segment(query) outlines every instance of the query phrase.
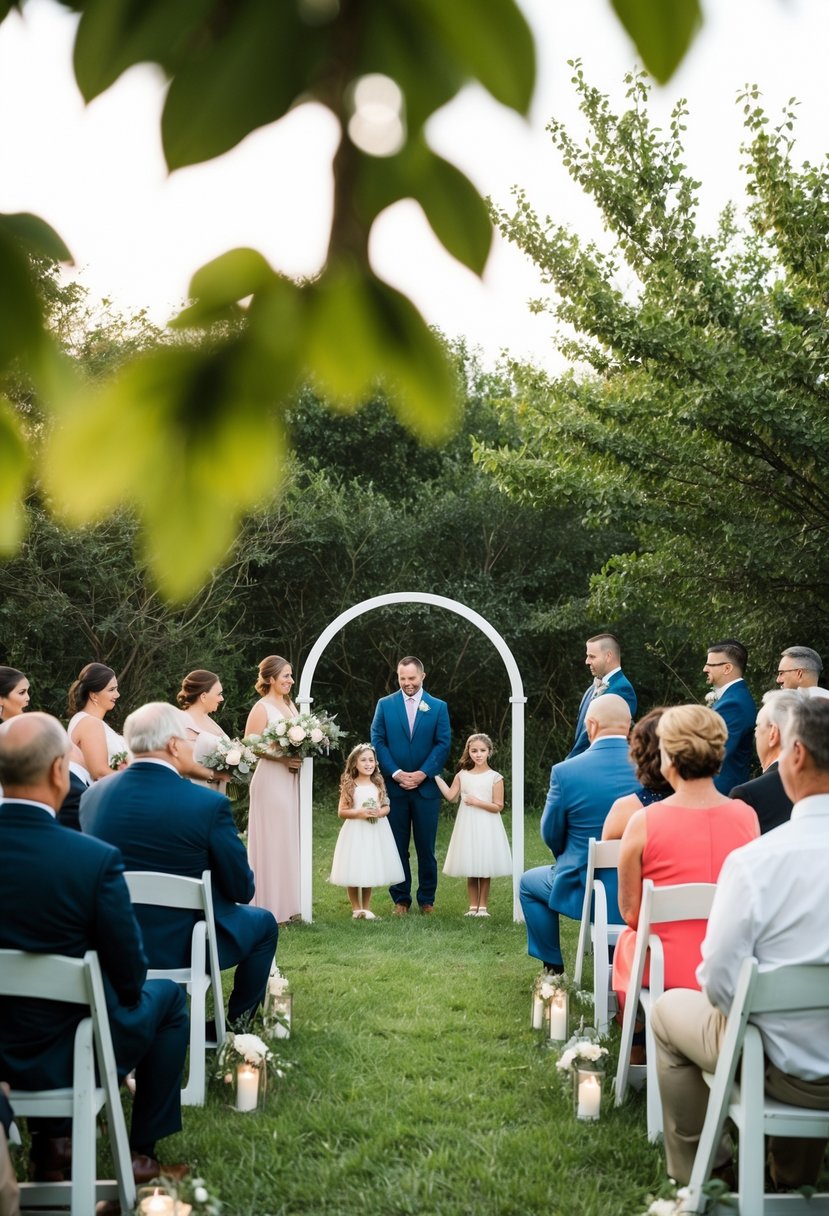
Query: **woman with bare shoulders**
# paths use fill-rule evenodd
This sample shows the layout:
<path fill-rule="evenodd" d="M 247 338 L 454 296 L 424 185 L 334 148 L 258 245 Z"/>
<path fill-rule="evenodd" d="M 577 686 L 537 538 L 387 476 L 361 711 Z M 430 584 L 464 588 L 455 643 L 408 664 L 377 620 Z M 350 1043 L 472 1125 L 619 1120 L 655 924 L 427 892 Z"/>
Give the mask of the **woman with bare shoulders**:
<path fill-rule="evenodd" d="M 69 737 L 82 753 L 84 766 L 93 780 L 98 780 L 111 774 L 113 758 L 127 751 L 125 740 L 104 721 L 105 715 L 113 709 L 119 697 L 118 684 L 115 672 L 105 664 L 93 662 L 86 665 L 69 689 L 68 706 L 71 717 L 67 727 Z"/>
<path fill-rule="evenodd" d="M 620 839 L 628 822 L 635 812 L 672 794 L 673 790 L 663 775 L 661 768 L 660 747 L 657 731 L 658 724 L 665 711 L 665 707 L 657 707 L 641 718 L 634 728 L 630 739 L 629 756 L 635 767 L 635 775 L 642 788 L 638 791 L 619 798 L 611 806 L 603 826 L 602 840 Z"/>
<path fill-rule="evenodd" d="M 251 782 L 248 833 L 249 863 L 254 873 L 256 889 L 253 904 L 269 909 L 281 924 L 298 917 L 300 912 L 299 784 L 298 775 L 301 764 L 299 757 L 283 755 L 275 748 L 259 760 Z M 245 735 L 260 734 L 268 724 L 298 714 L 290 695 L 294 680 L 291 664 L 281 656 L 271 655 L 261 661 L 256 686 L 261 698 L 252 708 L 248 717 Z"/>
<path fill-rule="evenodd" d="M 193 754 L 194 763 L 199 766 L 189 778 L 194 784 L 216 788 L 223 793 L 230 778 L 230 772 L 217 772 L 204 765 L 204 758 L 214 750 L 218 740 L 226 740 L 230 737 L 212 717 L 224 700 L 221 682 L 216 674 L 204 669 L 196 669 L 186 675 L 176 696 L 176 700 L 181 709 L 194 743 Z"/>

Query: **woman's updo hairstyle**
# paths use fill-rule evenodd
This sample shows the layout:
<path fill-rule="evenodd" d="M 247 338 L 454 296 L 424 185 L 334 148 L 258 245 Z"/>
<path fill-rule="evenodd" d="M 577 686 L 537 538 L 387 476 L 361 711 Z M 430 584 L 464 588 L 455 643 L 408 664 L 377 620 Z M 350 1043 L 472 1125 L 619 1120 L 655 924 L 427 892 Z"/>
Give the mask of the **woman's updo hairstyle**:
<path fill-rule="evenodd" d="M 189 673 L 183 678 L 180 690 L 176 693 L 176 700 L 181 709 L 185 710 L 195 703 L 203 693 L 206 693 L 219 682 L 219 677 L 214 673 L 204 669 L 198 669 Z"/>
<path fill-rule="evenodd" d="M 70 687 L 68 694 L 68 708 L 70 714 L 74 714 L 84 709 L 91 695 L 101 691 L 116 677 L 116 673 L 109 667 L 101 663 L 93 662 L 86 665 L 80 672 L 78 677 Z"/>
<path fill-rule="evenodd" d="M 260 661 L 258 669 L 258 678 L 255 685 L 256 690 L 261 696 L 265 696 L 271 691 L 271 681 L 276 678 L 285 667 L 290 665 L 289 660 L 277 655 L 271 655 Z"/>
<path fill-rule="evenodd" d="M 26 679 L 24 673 L 10 667 L 0 666 L 0 697 L 6 697 L 10 695 L 18 685 L 22 681 Z"/>
<path fill-rule="evenodd" d="M 660 745 L 657 727 L 665 712 L 665 707 L 657 707 L 642 717 L 636 724 L 631 735 L 629 749 L 630 758 L 635 767 L 635 775 L 643 787 L 657 793 L 671 793 L 671 787 L 662 774 L 661 767 Z"/>
<path fill-rule="evenodd" d="M 722 716 L 707 707 L 696 705 L 685 705 L 669 708 L 664 712 L 656 728 L 663 750 L 675 766 L 678 774 L 684 781 L 713 776 L 719 771 L 723 759 L 727 737 L 727 728 Z"/>

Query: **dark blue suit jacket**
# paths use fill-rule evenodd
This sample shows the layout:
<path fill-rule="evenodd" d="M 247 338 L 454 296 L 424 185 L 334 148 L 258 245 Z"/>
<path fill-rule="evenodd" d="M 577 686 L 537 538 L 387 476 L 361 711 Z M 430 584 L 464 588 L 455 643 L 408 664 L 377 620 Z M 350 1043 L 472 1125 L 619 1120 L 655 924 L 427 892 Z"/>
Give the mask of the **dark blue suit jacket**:
<path fill-rule="evenodd" d="M 786 793 L 780 776 L 778 762 L 774 761 L 760 777 L 732 789 L 728 795 L 733 799 L 739 799 L 749 804 L 756 812 L 762 835 L 790 820 L 793 803 Z"/>
<path fill-rule="evenodd" d="M 757 711 L 755 702 L 745 681 L 741 679 L 731 685 L 711 707 L 724 718 L 728 731 L 724 760 L 719 773 L 714 779 L 715 786 L 722 793 L 726 794 L 737 785 L 748 782 L 753 755 L 754 729 Z"/>
<path fill-rule="evenodd" d="M 147 966 L 138 925 L 123 876 L 123 867 L 118 850 L 105 843 L 65 829 L 45 810 L 26 803 L 9 801 L 0 806 L 0 947 L 81 957 L 90 949 L 98 951 L 110 1013 L 124 1007 L 131 1010 L 140 1000 Z M 30 1089 L 66 1084 L 71 1079 L 74 1031 L 83 1014 L 78 1006 L 49 1002 L 0 1000 L 0 1076 Z"/>
<path fill-rule="evenodd" d="M 580 921 L 585 889 L 588 843 L 591 836 L 600 839 L 604 822 L 611 805 L 616 799 L 639 789 L 633 765 L 629 758 L 627 739 L 598 738 L 587 751 L 553 766 L 548 794 L 541 821 L 541 837 L 556 857 L 549 903 L 549 908 Z M 615 870 L 602 873 L 607 890 L 609 919 L 619 921 Z"/>
<path fill-rule="evenodd" d="M 390 798 L 407 796 L 413 791 L 402 791 L 391 775 L 399 769 L 409 772 L 420 770 L 427 774 L 427 778 L 414 792 L 423 798 L 437 800 L 441 796 L 433 777 L 441 773 L 447 762 L 451 741 L 451 732 L 447 703 L 429 695 L 423 690 L 421 705 L 428 705 L 428 711 L 417 711 L 411 737 L 403 692 L 399 691 L 380 700 L 377 705 L 371 729 L 371 741 L 377 753 L 380 769 L 385 779 Z"/>
<path fill-rule="evenodd" d="M 200 878 L 205 868 L 211 871 L 214 908 L 221 966 L 229 966 L 246 956 L 260 937 L 261 923 L 245 906 L 254 895 L 254 881 L 243 843 L 239 837 L 231 813 L 229 800 L 222 794 L 191 783 L 166 766 L 138 760 L 123 771 L 95 783 L 82 797 L 80 813 L 82 832 L 109 842 L 121 850 L 126 870 L 147 870 Z M 135 911 L 141 926 L 150 967 L 163 968 L 189 966 L 191 936 L 194 916 L 191 912 L 137 905 Z"/>
<path fill-rule="evenodd" d="M 588 709 L 593 698 L 593 684 L 584 693 L 581 700 L 574 738 L 574 745 L 566 758 L 569 759 L 587 750 L 589 746 L 589 742 L 585 722 Z M 621 670 L 610 677 L 606 691 L 621 696 L 630 707 L 631 717 L 635 717 L 637 706 L 637 698 L 633 686 Z"/>

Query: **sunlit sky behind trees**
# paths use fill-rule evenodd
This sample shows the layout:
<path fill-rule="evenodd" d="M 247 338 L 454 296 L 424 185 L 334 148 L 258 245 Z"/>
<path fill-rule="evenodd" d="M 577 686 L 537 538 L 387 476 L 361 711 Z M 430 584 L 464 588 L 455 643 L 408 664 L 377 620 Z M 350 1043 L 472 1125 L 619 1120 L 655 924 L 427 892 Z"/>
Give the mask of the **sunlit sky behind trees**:
<path fill-rule="evenodd" d="M 219 161 L 166 175 L 157 124 L 165 82 L 154 68 L 133 69 L 101 98 L 84 108 L 70 71 L 74 18 L 49 0 L 28 0 L 22 17 L 13 13 L 0 28 L 0 161 L 0 211 L 32 210 L 53 223 L 72 249 L 81 278 L 93 295 L 110 297 L 122 309 L 147 307 L 163 322 L 186 296 L 191 271 L 223 250 L 247 243 L 262 250 L 277 268 L 293 275 L 314 274 L 324 253 L 330 209 L 330 163 L 337 136 L 336 125 L 320 106 L 304 106 L 279 123 L 256 133 Z M 703 216 L 709 222 L 728 199 L 740 199 L 739 151 L 742 114 L 734 99 L 745 82 L 757 82 L 773 119 L 792 95 L 801 102 L 797 155 L 818 160 L 826 153 L 827 81 L 824 58 L 829 39 L 829 9 L 824 0 L 708 0 L 705 27 L 671 85 L 654 91 L 651 111 L 665 119 L 679 96 L 689 100 L 687 146 L 690 169 L 702 182 Z M 538 211 L 570 224 L 582 235 L 599 235 L 598 223 L 583 195 L 567 180 L 544 128 L 552 114 L 580 129 L 567 59 L 581 57 L 588 78 L 618 103 L 635 56 L 605 0 L 521 0 L 537 37 L 539 84 L 529 125 L 477 89 L 469 89 L 434 119 L 429 133 L 436 149 L 457 163 L 482 191 L 503 205 L 513 184 L 524 186 Z M 555 367 L 550 318 L 530 315 L 525 302 L 539 293 L 537 274 L 498 237 L 482 284 L 440 248 L 415 203 L 400 203 L 380 218 L 373 235 L 372 254 L 378 273 L 413 297 L 428 319 L 451 336 L 465 335 L 493 360 L 501 349 Z"/>

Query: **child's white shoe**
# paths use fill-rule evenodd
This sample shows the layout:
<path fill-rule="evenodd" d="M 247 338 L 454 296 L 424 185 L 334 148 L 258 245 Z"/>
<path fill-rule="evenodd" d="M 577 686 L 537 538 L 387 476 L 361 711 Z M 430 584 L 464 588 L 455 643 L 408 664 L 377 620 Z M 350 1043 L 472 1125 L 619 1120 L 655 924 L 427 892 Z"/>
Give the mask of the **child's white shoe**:
<path fill-rule="evenodd" d="M 479 908 L 476 915 L 480 918 L 489 918 L 490 915 L 486 907 L 482 908 Z"/>
<path fill-rule="evenodd" d="M 469 910 L 463 915 L 466 917 L 476 917 L 478 914 L 478 908 L 476 907 L 470 906 Z"/>
<path fill-rule="evenodd" d="M 367 920 L 374 920 L 378 919 L 376 915 L 371 911 L 365 908 L 362 913 L 362 917 Z"/>
<path fill-rule="evenodd" d="M 352 919 L 361 919 L 365 918 L 365 912 L 361 909 L 357 909 L 352 912 Z"/>

